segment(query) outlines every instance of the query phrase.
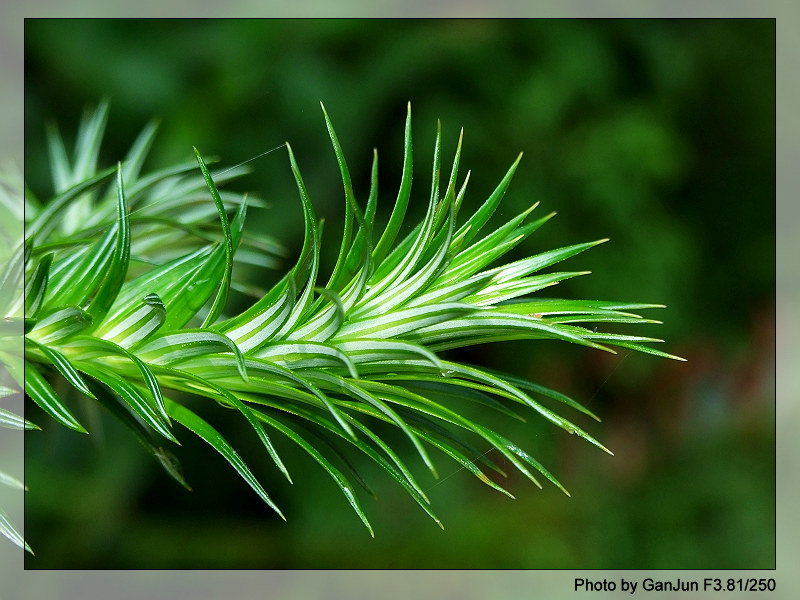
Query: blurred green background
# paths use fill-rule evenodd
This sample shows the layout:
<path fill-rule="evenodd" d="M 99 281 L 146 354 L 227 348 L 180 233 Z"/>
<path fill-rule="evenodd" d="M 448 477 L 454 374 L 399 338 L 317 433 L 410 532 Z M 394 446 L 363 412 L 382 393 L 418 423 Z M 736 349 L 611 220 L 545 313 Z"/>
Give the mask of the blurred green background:
<path fill-rule="evenodd" d="M 344 196 L 318 102 L 324 101 L 348 158 L 357 197 L 364 203 L 373 146 L 380 152 L 382 219 L 386 219 L 399 183 L 406 102 L 413 103 L 417 215 L 427 197 L 436 120 L 441 118 L 447 169 L 462 125 L 465 129 L 461 168 L 473 170 L 464 208 L 475 208 L 488 195 L 521 150 L 525 155 L 495 222 L 499 223 L 539 200 L 539 214 L 560 213 L 519 250 L 528 253 L 609 236 L 612 241 L 571 260 L 570 267 L 594 274 L 562 283 L 551 294 L 668 304 L 651 316 L 666 323 L 643 332 L 667 339 L 664 349 L 689 359 L 680 363 L 621 352 L 617 357 L 548 341 L 501 344 L 464 351 L 460 358 L 509 370 L 569 394 L 603 417 L 602 424 L 576 420 L 616 453 L 614 458 L 540 423 L 503 422 L 501 429 L 552 469 L 573 496 L 514 477 L 503 484 L 518 497 L 513 501 L 491 490 L 451 463 L 439 461 L 440 481 L 429 481 L 431 501 L 447 529 L 441 532 L 395 483 L 367 468 L 366 473 L 380 500 L 361 498 L 377 535 L 372 541 L 334 484 L 315 463 L 284 448 L 296 484 L 287 485 L 240 424 L 220 410 L 221 428 L 240 449 L 290 521 L 279 521 L 215 452 L 185 435 L 178 453 L 194 492 L 188 493 L 171 481 L 121 428 L 100 414 L 89 438 L 56 427 L 29 404 L 26 415 L 45 428 L 25 436 L 26 536 L 36 552 L 25 568 L 771 568 L 775 566 L 775 25 L 773 20 L 369 20 L 27 20 L 25 26 L 25 181 L 40 198 L 50 194 L 44 125 L 57 121 L 65 137 L 72 140 L 82 110 L 110 97 L 111 111 L 102 158 L 106 165 L 122 158 L 141 127 L 156 116 L 162 125 L 148 166 L 158 167 L 190 158 L 192 145 L 232 166 L 287 140 L 292 144 L 335 260 Z M 232 187 L 263 197 L 272 208 L 249 213 L 249 226 L 284 243 L 289 266 L 302 241 L 302 212 L 284 151 L 253 161 L 253 172 Z"/>

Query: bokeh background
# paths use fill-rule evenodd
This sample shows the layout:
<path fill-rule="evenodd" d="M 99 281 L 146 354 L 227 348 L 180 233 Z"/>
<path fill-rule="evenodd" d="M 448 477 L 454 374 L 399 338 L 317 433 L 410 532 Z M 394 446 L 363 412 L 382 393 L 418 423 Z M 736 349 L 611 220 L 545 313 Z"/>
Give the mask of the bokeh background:
<path fill-rule="evenodd" d="M 496 223 L 541 200 L 539 211 L 560 213 L 522 247 L 528 253 L 609 236 L 612 241 L 571 260 L 570 266 L 594 273 L 559 285 L 559 295 L 664 303 L 669 307 L 652 316 L 665 320 L 653 333 L 666 339 L 665 349 L 689 360 L 679 363 L 621 352 L 617 357 L 543 341 L 497 345 L 468 352 L 463 358 L 509 370 L 569 394 L 603 417 L 601 424 L 578 421 L 615 452 L 614 458 L 542 424 L 505 422 L 505 431 L 549 466 L 573 495 L 568 499 L 551 486 L 540 491 L 521 478 L 505 482 L 517 499 L 503 497 L 443 461 L 441 481 L 431 481 L 429 495 L 446 528 L 443 533 L 388 479 L 366 470 L 380 499 L 362 498 L 377 535 L 372 541 L 327 475 L 301 456 L 289 461 L 296 485 L 287 486 L 252 443 L 245 455 L 290 520 L 279 522 L 215 452 L 185 436 L 179 455 L 194 492 L 188 493 L 164 476 L 149 456 L 110 420 L 100 417 L 90 438 L 59 429 L 28 406 L 26 415 L 46 427 L 25 437 L 26 536 L 37 552 L 25 568 L 705 568 L 771 568 L 775 566 L 775 27 L 773 20 L 449 20 L 443 21 L 249 20 L 27 20 L 25 27 L 25 177 L 40 198 L 50 194 L 44 135 L 46 122 L 58 122 L 66 139 L 73 138 L 81 112 L 107 96 L 112 103 L 102 161 L 120 160 L 144 123 L 157 116 L 162 125 L 148 166 L 157 167 L 190 157 L 192 145 L 233 165 L 288 140 L 295 152 L 319 216 L 326 218 L 326 242 L 337 249 L 344 197 L 318 102 L 324 101 L 348 157 L 357 194 L 364 201 L 373 146 L 380 152 L 382 216 L 387 217 L 399 181 L 406 102 L 412 102 L 418 208 L 425 203 L 436 120 L 442 119 L 445 158 L 452 156 L 461 126 L 465 131 L 461 168 L 473 170 L 465 206 L 478 207 L 520 151 L 525 153 Z M 302 240 L 302 213 L 284 152 L 276 152 L 252 162 L 253 172 L 233 186 L 264 198 L 272 208 L 250 214 L 250 227 L 284 243 L 289 265 Z"/>

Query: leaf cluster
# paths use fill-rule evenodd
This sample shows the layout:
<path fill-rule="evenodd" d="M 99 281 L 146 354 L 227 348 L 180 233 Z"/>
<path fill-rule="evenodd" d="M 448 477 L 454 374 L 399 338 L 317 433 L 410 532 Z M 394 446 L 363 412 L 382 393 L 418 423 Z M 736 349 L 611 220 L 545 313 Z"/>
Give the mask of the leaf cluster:
<path fill-rule="evenodd" d="M 544 404 L 550 402 L 597 417 L 564 394 L 514 376 L 444 358 L 448 349 L 523 338 L 560 340 L 604 351 L 619 347 L 675 358 L 651 347 L 654 338 L 597 331 L 598 327 L 618 323 L 656 323 L 636 313 L 659 305 L 538 297 L 537 292 L 586 271 L 544 271 L 606 240 L 571 245 L 503 264 L 501 258 L 547 222 L 554 214 L 531 219 L 535 205 L 487 233 L 483 232 L 510 185 L 519 157 L 484 203 L 464 220 L 460 219 L 470 173 L 459 180 L 461 136 L 448 174 L 442 164 L 440 126 L 433 154 L 432 182 L 424 218 L 410 229 L 404 223 L 412 192 L 413 159 L 410 104 L 406 119 L 402 177 L 390 217 L 382 231 L 374 231 L 378 201 L 378 160 L 374 153 L 370 188 L 364 204 L 357 202 L 346 161 L 329 116 L 322 109 L 341 177 L 345 203 L 344 231 L 335 266 L 326 280 L 320 273 L 322 229 L 290 145 L 287 153 L 304 214 L 305 237 L 298 259 L 279 281 L 239 314 L 225 314 L 231 289 L 258 290 L 233 276 L 237 258 L 265 267 L 274 265 L 279 246 L 254 239 L 244 229 L 247 208 L 260 202 L 219 191 L 220 184 L 241 171 L 213 172 L 196 149 L 195 161 L 143 175 L 142 166 L 156 127 L 146 127 L 124 160 L 113 167 L 97 170 L 97 158 L 108 107 L 104 104 L 84 119 L 71 162 L 55 129 L 48 131 L 55 197 L 42 204 L 26 189 L 27 238 L 18 251 L 25 263 L 25 358 L 13 371 L 27 395 L 57 422 L 80 433 L 88 432 L 51 383 L 56 375 L 118 417 L 174 479 L 187 487 L 174 452 L 183 428 L 200 437 L 221 454 L 268 506 L 285 517 L 236 449 L 196 408 L 181 400 L 189 394 L 237 411 L 286 480 L 293 480 L 272 439 L 282 435 L 315 460 L 333 480 L 371 534 L 372 528 L 356 493 L 356 485 L 372 493 L 358 469 L 358 461 L 371 461 L 392 477 L 437 524 L 442 525 L 407 461 L 410 449 L 435 477 L 434 450 L 446 455 L 493 489 L 512 496 L 486 473 L 505 474 L 483 449 L 487 445 L 538 486 L 542 477 L 567 492 L 544 466 L 516 443 L 461 409 L 466 402 L 522 420 L 530 412 L 606 451 L 601 442 Z M 394 442 L 389 430 L 400 432 L 403 445 Z"/>

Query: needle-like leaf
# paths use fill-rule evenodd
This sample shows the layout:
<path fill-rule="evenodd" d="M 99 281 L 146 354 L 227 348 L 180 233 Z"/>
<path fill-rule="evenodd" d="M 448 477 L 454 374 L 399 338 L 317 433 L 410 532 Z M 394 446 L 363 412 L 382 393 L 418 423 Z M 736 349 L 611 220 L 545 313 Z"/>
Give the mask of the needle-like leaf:
<path fill-rule="evenodd" d="M 233 241 L 231 229 L 222 199 L 209 171 L 199 152 L 195 147 L 194 151 L 209 190 L 217 208 L 222 226 L 225 244 L 225 268 L 218 292 L 211 309 L 202 326 L 206 327 L 214 322 L 222 311 L 226 302 L 231 282 L 231 274 L 233 266 Z"/>
<path fill-rule="evenodd" d="M 33 365 L 26 367 L 25 382 L 25 393 L 48 414 L 61 424 L 69 428 L 82 433 L 88 433 L 87 431 L 64 405 L 50 385 L 44 377 Z"/>
<path fill-rule="evenodd" d="M 271 499 L 244 462 L 233 448 L 222 435 L 210 425 L 185 406 L 169 400 L 167 406 L 170 416 L 182 425 L 200 437 L 220 453 L 234 468 L 250 486 L 282 519 L 286 520 L 284 515 Z"/>

